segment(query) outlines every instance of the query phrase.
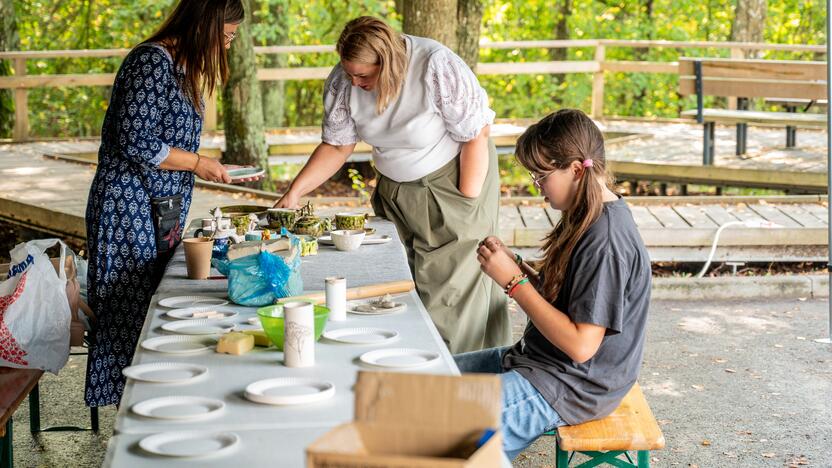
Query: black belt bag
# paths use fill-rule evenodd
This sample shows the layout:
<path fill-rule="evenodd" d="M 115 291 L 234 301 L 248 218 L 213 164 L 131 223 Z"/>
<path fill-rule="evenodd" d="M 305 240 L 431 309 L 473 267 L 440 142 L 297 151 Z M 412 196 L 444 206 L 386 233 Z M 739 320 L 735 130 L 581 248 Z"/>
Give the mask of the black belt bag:
<path fill-rule="evenodd" d="M 151 203 L 152 213 L 155 231 L 155 240 L 158 253 L 165 253 L 172 252 L 178 244 L 181 238 L 181 233 L 180 218 L 182 210 L 183 195 L 175 195 L 169 197 L 151 198 Z"/>

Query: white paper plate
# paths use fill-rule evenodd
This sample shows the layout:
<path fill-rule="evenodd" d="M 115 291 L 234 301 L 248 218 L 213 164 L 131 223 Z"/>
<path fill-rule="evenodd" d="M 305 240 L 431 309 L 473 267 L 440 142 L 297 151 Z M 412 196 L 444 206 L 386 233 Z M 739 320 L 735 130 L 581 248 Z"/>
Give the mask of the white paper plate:
<path fill-rule="evenodd" d="M 313 403 L 330 398 L 335 394 L 335 385 L 329 382 L 305 378 L 274 378 L 255 382 L 247 386 L 245 392 L 245 397 L 251 401 L 264 404 L 279 405 L 293 405 Z"/>
<path fill-rule="evenodd" d="M 199 352 L 210 349 L 216 344 L 216 339 L 211 337 L 203 336 L 171 335 L 173 336 L 163 336 L 147 339 L 141 343 L 141 347 L 147 350 L 171 354 L 190 354 Z"/>
<path fill-rule="evenodd" d="M 226 432 L 218 432 L 214 433 L 199 431 L 178 431 L 154 434 L 143 438 L 139 443 L 139 447 L 152 454 L 170 457 L 182 457 L 193 458 L 217 455 L 228 452 L 239 444 L 239 438 L 236 433 Z"/>
<path fill-rule="evenodd" d="M 123 369 L 122 373 L 126 377 L 145 382 L 156 383 L 182 383 L 189 382 L 207 374 L 208 368 L 203 366 L 185 363 L 165 362 L 158 362 L 131 366 Z"/>
<path fill-rule="evenodd" d="M 254 167 L 241 167 L 227 170 L 228 174 L 232 180 L 232 183 L 239 180 L 248 178 L 259 177 L 265 174 L 265 171 L 262 169 Z"/>
<path fill-rule="evenodd" d="M 182 320 L 174 322 L 165 323 L 161 328 L 166 331 L 184 335 L 215 335 L 227 333 L 235 328 L 235 324 L 231 322 L 213 319 L 198 319 L 196 320 Z"/>
<path fill-rule="evenodd" d="M 323 333 L 323 337 L 331 341 L 348 344 L 365 345 L 378 345 L 390 342 L 398 338 L 399 334 L 395 331 L 378 328 L 342 328 L 344 329 L 331 330 Z"/>
<path fill-rule="evenodd" d="M 203 308 L 201 309 L 216 307 L 228 304 L 228 301 L 214 296 L 176 296 L 163 299 L 159 301 L 158 305 L 163 307 L 172 308 Z"/>
<path fill-rule="evenodd" d="M 361 245 L 369 245 L 384 244 L 390 242 L 392 239 L 392 237 L 388 235 L 383 235 L 381 236 L 365 236 L 364 240 L 363 240 Z M 326 235 L 318 238 L 318 242 L 322 245 L 334 245 L 330 235 Z"/>
<path fill-rule="evenodd" d="M 229 310 L 216 310 L 216 307 L 192 307 L 190 308 L 174 309 L 167 312 L 166 315 L 171 318 L 179 320 L 219 320 L 228 319 L 237 316 L 237 312 Z M 214 309 L 217 313 L 222 314 L 222 317 L 211 318 L 199 317 L 194 317 L 194 315 L 203 312 L 210 311 Z"/>
<path fill-rule="evenodd" d="M 262 329 L 262 323 L 259 318 L 259 316 L 254 316 L 256 317 L 251 317 L 247 319 L 247 323 L 254 326 L 259 327 L 257 328 Z"/>
<path fill-rule="evenodd" d="M 166 396 L 146 400 L 133 405 L 132 410 L 134 413 L 145 417 L 164 420 L 186 420 L 190 421 L 207 419 L 218 415 L 225 407 L 225 403 L 220 400 L 210 398 L 191 396 Z"/>
<path fill-rule="evenodd" d="M 398 305 L 396 307 L 388 309 L 377 309 L 376 311 L 370 312 L 357 311 L 355 308 L 360 305 L 368 304 L 368 301 L 354 301 L 347 304 L 347 312 L 352 314 L 361 315 L 385 315 L 394 314 L 406 310 L 407 306 L 405 303 L 395 303 Z"/>
<path fill-rule="evenodd" d="M 435 352 L 425 350 L 404 348 L 391 348 L 372 351 L 362 354 L 359 358 L 361 362 L 375 367 L 394 368 L 410 368 L 424 366 L 429 364 L 439 359 L 439 354 Z"/>

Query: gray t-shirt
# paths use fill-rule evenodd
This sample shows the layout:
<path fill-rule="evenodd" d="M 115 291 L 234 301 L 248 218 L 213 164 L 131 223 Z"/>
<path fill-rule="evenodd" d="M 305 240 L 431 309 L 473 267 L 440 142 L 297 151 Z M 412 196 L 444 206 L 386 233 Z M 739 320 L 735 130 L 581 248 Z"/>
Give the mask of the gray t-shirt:
<path fill-rule="evenodd" d="M 565 279 L 554 306 L 576 323 L 589 323 L 606 327 L 607 331 L 596 354 L 584 364 L 575 363 L 562 351 L 549 342 L 530 320 L 521 340 L 504 354 L 502 362 L 504 370 L 515 370 L 532 384 L 567 423 L 571 425 L 605 417 L 612 412 L 637 380 L 642 360 L 644 340 L 651 285 L 651 263 L 629 208 L 623 199 L 605 203 L 602 214 L 578 242 L 569 261 Z"/>

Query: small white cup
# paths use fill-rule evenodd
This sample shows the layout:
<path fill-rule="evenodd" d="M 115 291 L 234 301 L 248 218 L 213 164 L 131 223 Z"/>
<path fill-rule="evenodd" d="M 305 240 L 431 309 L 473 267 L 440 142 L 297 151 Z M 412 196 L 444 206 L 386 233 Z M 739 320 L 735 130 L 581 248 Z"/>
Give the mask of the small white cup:
<path fill-rule="evenodd" d="M 331 238 L 337 250 L 342 251 L 352 251 L 357 249 L 362 243 L 366 234 L 364 230 L 336 230 L 331 232 Z"/>

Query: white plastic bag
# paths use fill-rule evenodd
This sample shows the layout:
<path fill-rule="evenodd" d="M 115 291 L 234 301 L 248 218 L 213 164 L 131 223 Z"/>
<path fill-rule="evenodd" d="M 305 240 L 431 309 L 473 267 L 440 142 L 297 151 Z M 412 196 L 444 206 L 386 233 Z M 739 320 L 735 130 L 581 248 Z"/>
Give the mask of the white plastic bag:
<path fill-rule="evenodd" d="M 10 252 L 11 262 L 8 279 L 0 283 L 0 366 L 20 368 L 42 369 L 56 374 L 67 362 L 69 353 L 70 309 L 66 294 L 66 275 L 63 268 L 67 247 L 59 239 L 44 239 L 19 244 Z M 56 244 L 61 244 L 60 275 L 56 271 L 45 251 Z"/>

